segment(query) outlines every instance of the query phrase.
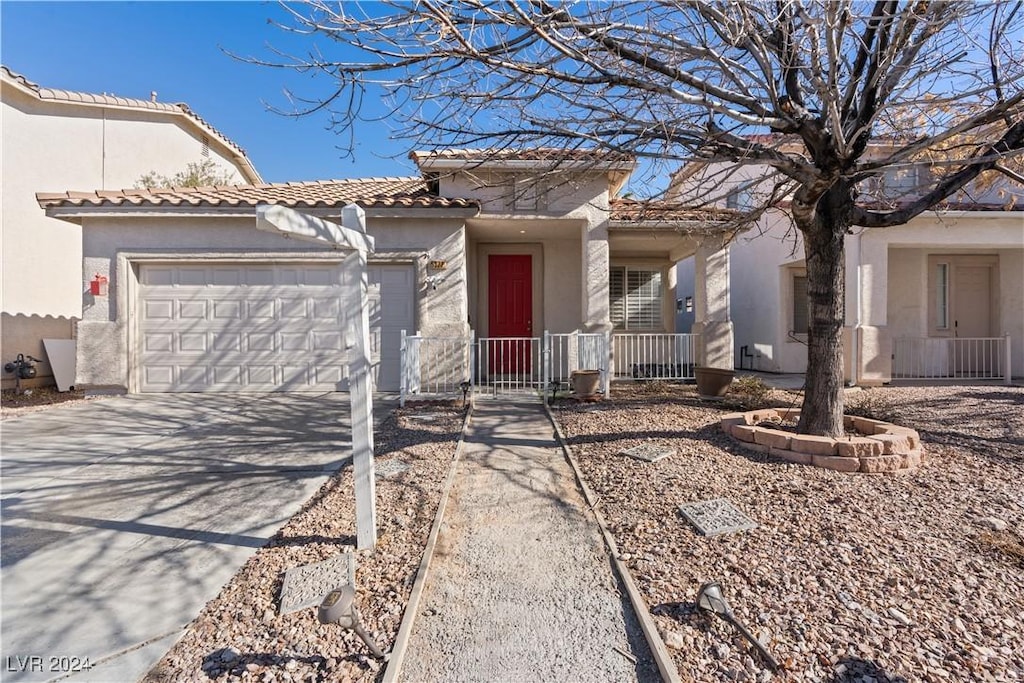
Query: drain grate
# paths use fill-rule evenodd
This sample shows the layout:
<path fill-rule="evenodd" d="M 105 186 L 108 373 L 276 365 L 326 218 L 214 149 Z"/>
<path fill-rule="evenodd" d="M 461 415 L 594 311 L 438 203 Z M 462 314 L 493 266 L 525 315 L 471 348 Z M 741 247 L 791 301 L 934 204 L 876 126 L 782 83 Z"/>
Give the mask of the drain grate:
<path fill-rule="evenodd" d="M 319 605 L 325 595 L 333 589 L 343 585 L 355 585 L 355 562 L 353 553 L 343 553 L 318 563 L 299 566 L 286 571 L 281 591 L 279 614 L 284 614 Z"/>
<path fill-rule="evenodd" d="M 653 463 L 676 454 L 676 450 L 663 445 L 651 444 L 642 444 L 632 448 L 621 450 L 620 454 Z"/>
<path fill-rule="evenodd" d="M 727 499 L 721 498 L 681 505 L 680 510 L 689 522 L 693 524 L 702 535 L 711 536 L 753 529 L 757 527 L 756 523 L 740 511 Z"/>

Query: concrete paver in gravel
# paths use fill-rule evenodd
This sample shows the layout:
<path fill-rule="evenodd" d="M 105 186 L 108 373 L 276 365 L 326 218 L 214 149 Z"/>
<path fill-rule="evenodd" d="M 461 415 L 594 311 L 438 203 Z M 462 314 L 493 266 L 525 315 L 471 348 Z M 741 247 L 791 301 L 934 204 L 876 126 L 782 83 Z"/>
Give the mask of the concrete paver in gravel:
<path fill-rule="evenodd" d="M 350 455 L 347 393 L 316 396 L 299 394 L 136 396 L 68 404 L 2 421 L 2 681 L 18 683 L 53 679 L 71 673 L 70 681 L 134 681 L 144 674 L 179 636 L 186 625 L 256 549 L 262 546 Z M 98 667 L 76 672 L 87 662 Z"/>
<path fill-rule="evenodd" d="M 616 577 L 596 520 L 587 508 L 570 467 L 557 444 L 551 424 L 538 400 L 498 398 L 477 400 L 425 590 L 399 677 L 404 681 L 649 681 L 660 680 L 636 616 Z"/>

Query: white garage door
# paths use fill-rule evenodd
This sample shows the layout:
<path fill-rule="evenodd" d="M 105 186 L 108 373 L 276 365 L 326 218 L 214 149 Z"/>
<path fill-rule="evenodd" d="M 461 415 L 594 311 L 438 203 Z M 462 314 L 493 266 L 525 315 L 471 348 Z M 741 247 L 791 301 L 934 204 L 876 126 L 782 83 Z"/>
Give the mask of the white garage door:
<path fill-rule="evenodd" d="M 142 392 L 271 391 L 332 391 L 343 387 L 347 372 L 342 305 L 342 270 L 340 264 L 226 264 L 192 265 L 143 265 L 140 273 L 139 330 L 140 388 Z M 369 266 L 371 347 L 377 389 L 389 391 L 398 389 L 399 329 L 413 329 L 413 280 L 411 266 Z"/>

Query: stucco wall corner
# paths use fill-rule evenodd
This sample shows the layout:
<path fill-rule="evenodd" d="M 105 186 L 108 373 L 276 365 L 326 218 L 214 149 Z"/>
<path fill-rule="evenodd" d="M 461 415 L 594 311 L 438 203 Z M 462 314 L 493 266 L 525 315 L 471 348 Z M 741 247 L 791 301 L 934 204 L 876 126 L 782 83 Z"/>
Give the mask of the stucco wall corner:
<path fill-rule="evenodd" d="M 86 388 L 93 386 L 128 388 L 126 365 L 127 352 L 120 327 L 114 322 L 96 322 L 83 320 L 78 322 L 78 333 L 76 386 Z"/>

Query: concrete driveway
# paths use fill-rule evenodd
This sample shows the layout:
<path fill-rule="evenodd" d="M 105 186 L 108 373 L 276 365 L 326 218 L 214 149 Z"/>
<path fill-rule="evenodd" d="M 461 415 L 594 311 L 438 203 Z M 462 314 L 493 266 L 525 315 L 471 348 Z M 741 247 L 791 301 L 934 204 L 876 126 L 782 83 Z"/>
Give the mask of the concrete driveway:
<path fill-rule="evenodd" d="M 154 663 L 236 570 L 350 457 L 348 395 L 169 395 L 120 397 L 83 402 L 2 421 L 2 536 L 2 681 L 45 681 L 72 674 L 71 681 L 134 681 Z M 75 672 L 88 662 L 93 669 Z"/>

